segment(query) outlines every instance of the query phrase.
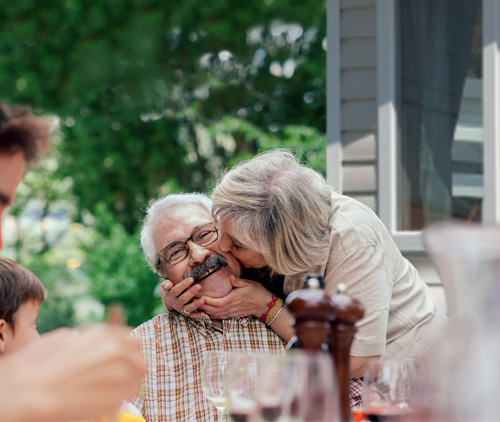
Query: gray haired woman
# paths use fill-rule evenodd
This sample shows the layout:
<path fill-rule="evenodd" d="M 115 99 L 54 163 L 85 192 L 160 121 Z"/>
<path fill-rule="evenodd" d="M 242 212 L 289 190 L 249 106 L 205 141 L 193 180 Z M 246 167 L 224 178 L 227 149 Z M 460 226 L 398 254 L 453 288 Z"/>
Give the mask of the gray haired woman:
<path fill-rule="evenodd" d="M 326 292 L 334 293 L 339 283 L 346 283 L 348 293 L 362 302 L 365 308 L 365 316 L 358 326 L 358 332 L 351 348 L 351 374 L 353 378 L 362 376 L 366 359 L 373 356 L 421 358 L 430 348 L 434 337 L 444 325 L 446 316 L 436 303 L 427 285 L 422 281 L 413 265 L 402 256 L 385 227 L 372 210 L 354 199 L 335 193 L 319 173 L 300 163 L 293 154 L 286 150 L 270 150 L 235 166 L 222 177 L 212 193 L 212 213 L 220 228 L 219 247 L 222 251 L 229 251 L 247 268 L 269 268 L 272 274 L 281 275 L 285 295 L 302 287 L 304 274 L 312 272 L 324 275 Z M 271 293 L 256 283 L 244 280 L 235 280 L 235 287 L 227 297 L 219 299 L 204 299 L 200 308 L 204 313 L 225 318 L 252 314 L 257 315 L 268 307 Z M 290 316 L 283 310 L 271 326 L 285 341 L 293 334 L 288 327 Z M 166 303 L 174 303 L 174 295 L 166 294 Z M 198 304 L 194 302 L 187 311 L 195 310 Z"/>

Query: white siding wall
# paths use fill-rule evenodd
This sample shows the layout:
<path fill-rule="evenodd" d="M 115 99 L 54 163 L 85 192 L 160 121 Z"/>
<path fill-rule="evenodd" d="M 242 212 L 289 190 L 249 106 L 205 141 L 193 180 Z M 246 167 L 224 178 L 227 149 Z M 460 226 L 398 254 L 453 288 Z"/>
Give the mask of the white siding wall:
<path fill-rule="evenodd" d="M 377 53 L 376 49 L 377 33 L 376 23 L 377 19 L 376 0 L 340 0 L 334 4 L 338 7 L 339 25 L 339 42 L 340 52 L 339 57 L 340 105 L 340 116 L 341 162 L 340 191 L 366 204 L 377 212 Z M 422 278 L 427 282 L 439 304 L 446 310 L 446 302 L 441 282 L 429 258 L 424 255 L 405 254 L 407 258 L 414 264 Z"/>
<path fill-rule="evenodd" d="M 376 134 L 377 130 L 376 43 L 376 7 L 375 0 L 340 0 L 340 72 L 341 96 L 340 111 L 342 154 L 342 182 L 341 189 L 343 193 L 361 201 L 376 211 Z"/>

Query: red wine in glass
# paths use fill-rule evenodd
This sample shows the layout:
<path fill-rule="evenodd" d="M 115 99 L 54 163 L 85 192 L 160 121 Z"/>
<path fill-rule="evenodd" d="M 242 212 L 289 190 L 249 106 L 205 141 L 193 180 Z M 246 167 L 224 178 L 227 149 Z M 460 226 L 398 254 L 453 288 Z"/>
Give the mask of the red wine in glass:
<path fill-rule="evenodd" d="M 278 405 L 279 406 L 261 406 L 261 417 L 264 422 L 273 422 L 278 420 L 281 415 L 282 408 Z"/>
<path fill-rule="evenodd" d="M 229 410 L 229 414 L 230 418 L 233 422 L 247 422 L 253 419 L 256 413 L 257 409 L 256 403 L 251 400 L 243 398 L 239 398 L 230 402 Z"/>
<path fill-rule="evenodd" d="M 405 420 L 405 412 L 399 409 L 396 409 L 392 407 L 388 408 L 381 407 L 381 408 L 368 407 L 365 411 L 365 414 L 369 421 L 374 422 L 387 422 L 400 421 Z"/>
<path fill-rule="evenodd" d="M 229 414 L 230 417 L 233 422 L 246 422 L 250 421 L 251 414 L 245 413 L 243 412 L 239 413 L 238 411 L 231 411 Z"/>

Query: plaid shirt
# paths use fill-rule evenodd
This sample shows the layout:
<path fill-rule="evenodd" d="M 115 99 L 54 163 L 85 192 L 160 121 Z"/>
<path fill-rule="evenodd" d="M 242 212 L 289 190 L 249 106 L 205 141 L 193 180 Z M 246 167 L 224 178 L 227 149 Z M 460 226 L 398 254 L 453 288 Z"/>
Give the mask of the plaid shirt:
<path fill-rule="evenodd" d="M 131 334 L 139 340 L 142 353 L 148 364 L 148 370 L 143 380 L 140 394 L 129 401 L 139 408 L 148 422 L 177 421 L 217 421 L 217 409 L 204 397 L 201 386 L 201 371 L 205 352 L 213 350 L 223 350 L 233 352 L 248 352 L 281 354 L 285 352 L 285 343 L 266 325 L 254 317 L 223 319 L 223 330 L 214 326 L 208 316 L 201 319 L 191 319 L 174 311 L 158 316 L 136 328 Z M 224 421 L 230 420 L 225 416 Z"/>
<path fill-rule="evenodd" d="M 350 408 L 353 409 L 359 408 L 363 408 L 363 393 L 364 387 L 362 378 L 354 378 L 350 380 L 349 390 L 350 402 Z"/>

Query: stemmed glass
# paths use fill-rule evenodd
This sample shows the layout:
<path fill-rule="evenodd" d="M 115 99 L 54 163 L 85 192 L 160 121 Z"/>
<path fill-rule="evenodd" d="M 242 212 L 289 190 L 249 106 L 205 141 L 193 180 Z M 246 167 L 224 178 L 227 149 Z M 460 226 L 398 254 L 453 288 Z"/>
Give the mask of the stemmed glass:
<path fill-rule="evenodd" d="M 334 375 L 334 364 L 329 354 L 323 353 L 310 353 L 302 351 L 294 351 L 288 354 L 284 364 L 289 375 L 287 376 L 288 390 L 287 395 L 289 404 L 283 408 L 284 420 L 292 419 L 303 420 L 307 422 L 331 422 L 340 420 L 338 401 L 338 390 L 337 381 Z"/>
<path fill-rule="evenodd" d="M 413 413 L 418 410 L 418 401 L 420 397 L 418 389 L 423 369 L 421 361 L 413 359 L 393 359 L 385 360 L 371 359 L 366 362 L 364 377 L 364 400 L 366 417 L 371 421 L 385 421 L 409 419 Z"/>
<path fill-rule="evenodd" d="M 223 420 L 225 410 L 227 405 L 226 392 L 226 377 L 228 361 L 228 353 L 221 351 L 211 351 L 205 354 L 201 377 L 202 385 L 202 389 L 205 396 L 217 409 L 217 419 L 219 422 Z"/>
<path fill-rule="evenodd" d="M 287 405 L 287 395 L 289 387 L 293 381 L 293 375 L 286 363 L 286 356 L 276 355 L 261 355 L 259 363 L 257 394 L 257 401 L 261 421 L 266 422 L 273 422 L 279 420 L 283 413 L 283 407 Z"/>
<path fill-rule="evenodd" d="M 259 363 L 259 355 L 239 354 L 234 353 L 230 355 L 226 379 L 226 387 L 227 407 L 230 418 L 234 422 L 244 422 L 256 420 L 257 415 L 257 404 L 256 397 Z"/>

